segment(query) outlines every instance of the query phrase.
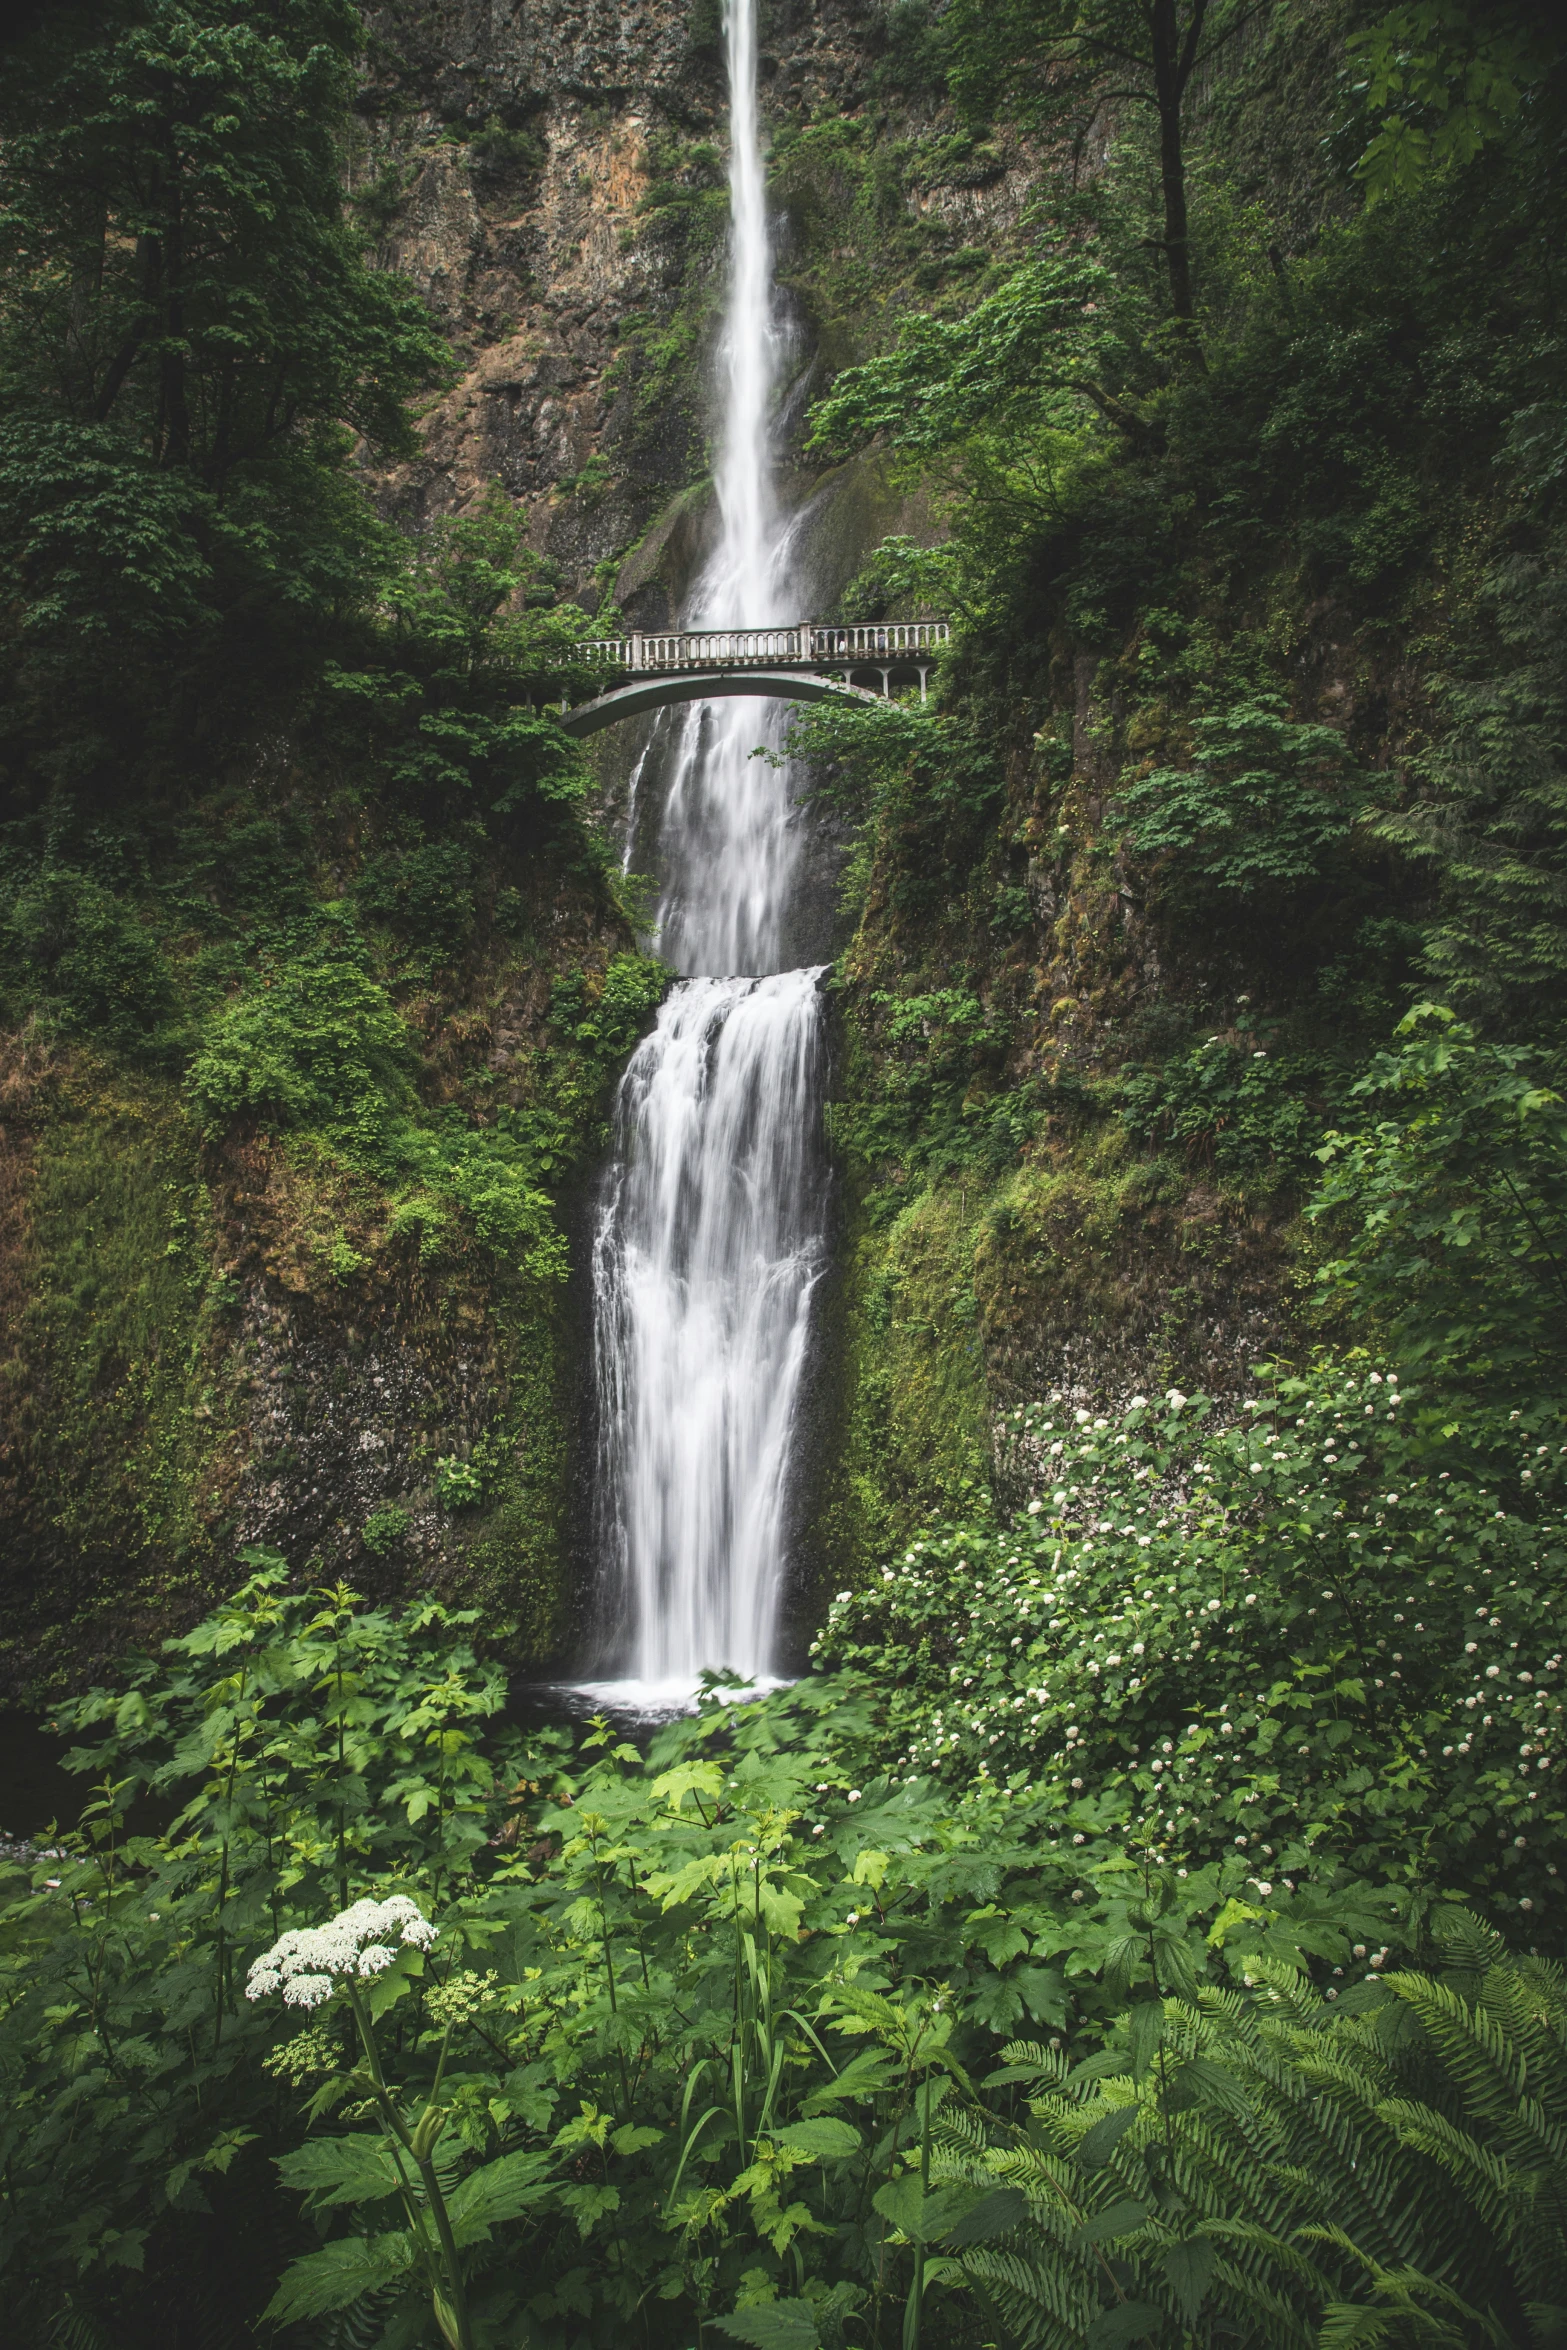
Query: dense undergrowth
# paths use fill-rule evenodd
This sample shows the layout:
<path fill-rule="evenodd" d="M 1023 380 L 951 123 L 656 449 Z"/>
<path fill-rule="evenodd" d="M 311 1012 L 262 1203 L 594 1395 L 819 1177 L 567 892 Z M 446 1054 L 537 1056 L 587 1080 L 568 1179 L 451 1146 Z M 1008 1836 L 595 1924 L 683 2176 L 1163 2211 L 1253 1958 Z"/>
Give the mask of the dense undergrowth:
<path fill-rule="evenodd" d="M 1515 1414 L 1448 1426 L 1378 1371 L 1286 1383 L 1238 1428 L 1174 1394 L 1115 1428 L 1029 1415 L 1013 1431 L 1020 1482 L 1040 1487 L 1013 1523 L 931 1535 L 828 1623 L 823 1671 L 762 1702 L 709 1701 L 650 1741 L 507 1727 L 503 1675 L 474 1656 L 472 1620 L 429 1603 L 375 1611 L 346 1590 L 303 1592 L 265 1555 L 220 1613 L 120 1682 L 56 1712 L 96 1793 L 76 1830 L 12 1876 L 3 1940 L 4 2260 L 29 2323 L 67 2338 L 248 2340 L 262 2316 L 288 2340 L 485 2343 L 736 2338 L 775 2350 L 844 2343 L 1097 2340 L 1546 2342 L 1567 2280 L 1557 2136 L 1567 2117 L 1560 1919 L 1561 1462 Z"/>
<path fill-rule="evenodd" d="M 1425 1240 L 1404 1216 L 1359 1304 L 1391 1332 L 1400 1267 L 1428 1257 L 1443 1217 L 1468 1218 L 1478 1276 L 1454 1329 L 1490 1314 L 1492 1210 L 1513 1231 L 1507 1144 L 1483 1165 L 1415 1106 L 1419 1056 L 1397 1025 L 1422 1000 L 1462 1022 L 1499 1096 L 1507 1053 L 1541 1106 L 1539 1163 L 1559 1171 L 1562 959 L 1559 300 L 1553 258 L 1563 181 L 1560 56 L 1503 7 L 1463 25 L 1451 10 L 1277 12 L 1253 23 L 1182 111 L 1192 313 L 1177 332 L 1137 73 L 1098 170 L 1037 181 L 1018 235 L 969 293 L 944 285 L 925 316 L 871 311 L 853 365 L 812 412 L 822 458 L 865 449 L 946 515 L 943 545 L 884 544 L 845 601 L 858 617 L 949 610 L 962 626 L 932 706 L 811 714 L 793 738 L 853 841 L 845 887 L 859 930 L 839 969 L 842 1038 L 833 1134 L 855 1178 L 850 1440 L 825 1516 L 831 1552 L 860 1576 L 934 1509 L 969 1509 L 995 1415 L 1066 1379 L 1084 1403 L 1174 1384 L 1240 1391 L 1254 1359 L 1345 1335 L 1333 1216 L 1300 1220 L 1333 1131 L 1383 1132 L 1335 1158 L 1328 1189 L 1347 1223 L 1369 1234 L 1407 1185 L 1427 1190 Z M 1098 140 L 1093 40 L 1121 40 L 1105 20 L 959 10 L 907 21 L 916 62 L 948 76 L 973 137 Z M 1559 1236 L 1477 1344 L 1452 1357 L 1486 1357 L 1559 1312 Z M 1441 88 L 1442 169 L 1423 162 Z M 1516 81 L 1482 99 L 1505 56 Z"/>

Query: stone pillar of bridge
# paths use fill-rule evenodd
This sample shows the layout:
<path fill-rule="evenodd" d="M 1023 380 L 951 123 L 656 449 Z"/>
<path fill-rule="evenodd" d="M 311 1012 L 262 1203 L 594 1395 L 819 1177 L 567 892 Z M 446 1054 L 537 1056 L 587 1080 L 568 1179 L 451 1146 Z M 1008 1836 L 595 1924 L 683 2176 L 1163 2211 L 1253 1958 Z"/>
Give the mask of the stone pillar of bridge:
<path fill-rule="evenodd" d="M 639 630 L 633 630 L 631 637 L 631 653 L 630 666 L 634 671 L 643 668 L 643 633 Z"/>

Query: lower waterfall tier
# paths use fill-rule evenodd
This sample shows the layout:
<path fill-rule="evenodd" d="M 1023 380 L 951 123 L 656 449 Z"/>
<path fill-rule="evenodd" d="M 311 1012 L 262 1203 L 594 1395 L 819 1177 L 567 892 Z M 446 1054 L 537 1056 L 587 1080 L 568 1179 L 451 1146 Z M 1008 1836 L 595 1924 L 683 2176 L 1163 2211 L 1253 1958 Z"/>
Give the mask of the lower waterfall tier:
<path fill-rule="evenodd" d="M 770 1674 L 788 1549 L 791 1443 L 806 1356 L 812 1299 L 825 1265 L 825 1168 L 819 1131 L 824 1048 L 819 967 L 757 979 L 693 979 L 674 988 L 627 1070 L 617 1098 L 615 1148 L 593 1248 L 595 1370 L 599 1417 L 599 1540 L 606 1566 L 602 1655 L 652 1703 L 690 1693 L 703 1669 L 733 1669 L 752 1681 Z"/>

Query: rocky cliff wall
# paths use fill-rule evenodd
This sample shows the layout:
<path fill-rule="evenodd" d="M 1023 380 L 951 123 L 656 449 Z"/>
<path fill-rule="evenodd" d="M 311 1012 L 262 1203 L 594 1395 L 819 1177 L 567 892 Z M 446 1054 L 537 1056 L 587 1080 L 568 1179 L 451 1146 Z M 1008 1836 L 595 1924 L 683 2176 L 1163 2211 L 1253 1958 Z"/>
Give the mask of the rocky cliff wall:
<path fill-rule="evenodd" d="M 457 509 L 497 479 L 527 513 L 532 542 L 579 597 L 611 590 L 630 619 L 654 627 L 674 618 L 705 543 L 712 354 L 722 299 L 727 216 L 723 138 L 727 101 L 718 11 L 712 0 L 624 9 L 558 0 L 516 7 L 430 6 L 395 0 L 372 15 L 375 38 L 351 164 L 353 191 L 385 265 L 406 273 L 431 303 L 453 344 L 459 377 L 426 418 L 422 459 L 381 485 L 392 505 L 412 517 Z M 775 0 L 762 15 L 763 114 L 773 146 L 781 279 L 796 327 L 796 375 L 785 404 L 786 439 L 794 439 L 826 356 L 835 365 L 871 345 L 919 276 L 926 297 L 950 275 L 960 285 L 1011 245 L 1031 180 L 1026 163 L 953 137 L 935 95 L 903 89 L 888 67 L 891 14 L 878 0 Z M 817 600 L 827 610 L 889 528 L 939 529 L 921 499 L 912 511 L 875 464 L 797 473 L 792 494 L 816 502 Z"/>

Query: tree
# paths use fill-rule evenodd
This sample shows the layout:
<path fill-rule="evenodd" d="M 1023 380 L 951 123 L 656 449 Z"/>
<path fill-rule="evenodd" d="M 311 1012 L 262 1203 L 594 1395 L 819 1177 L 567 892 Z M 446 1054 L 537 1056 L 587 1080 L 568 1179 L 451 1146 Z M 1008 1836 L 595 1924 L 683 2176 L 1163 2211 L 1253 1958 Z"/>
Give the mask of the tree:
<path fill-rule="evenodd" d="M 31 389 L 81 423 L 111 423 L 161 468 L 184 467 L 219 492 L 238 465 L 269 455 L 299 430 L 341 423 L 388 449 L 408 446 L 405 398 L 429 378 L 442 354 L 422 309 L 408 290 L 365 266 L 342 219 L 338 127 L 346 112 L 359 23 L 347 0 L 278 0 L 263 10 L 238 10 L 220 0 L 112 0 L 108 9 L 56 8 L 8 67 L 0 118 L 0 197 L 11 239 L 5 292 L 9 389 Z"/>
<path fill-rule="evenodd" d="M 239 606 L 321 607 L 361 596 L 374 522 L 345 468 L 356 439 L 391 453 L 411 447 L 408 397 L 439 377 L 444 348 L 413 291 L 367 266 L 343 217 L 340 144 L 360 27 L 348 0 L 276 0 L 245 10 L 221 0 L 108 0 L 107 6 L 55 5 L 9 56 L 0 87 L 0 398 L 0 531 L 18 588 L 22 643 L 35 648 L 58 633 L 61 657 L 77 664 L 84 626 L 115 639 L 186 631 Z"/>
<path fill-rule="evenodd" d="M 1195 78 L 1267 0 L 958 0 L 956 0 L 948 19 L 952 61 L 948 77 L 955 97 L 970 113 L 1009 102 L 1036 121 L 1087 101 L 1092 109 L 1125 105 L 1153 111 L 1157 126 L 1163 229 L 1159 243 L 1166 267 L 1172 311 L 1185 349 L 1199 363 L 1186 182 L 1186 104 Z"/>

